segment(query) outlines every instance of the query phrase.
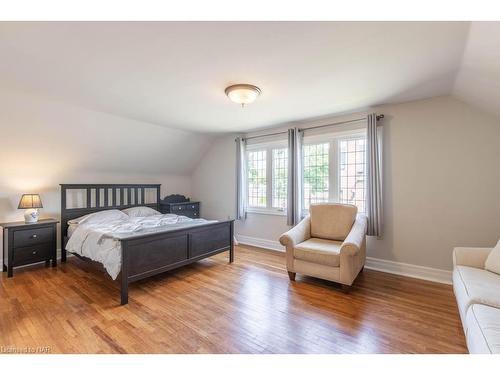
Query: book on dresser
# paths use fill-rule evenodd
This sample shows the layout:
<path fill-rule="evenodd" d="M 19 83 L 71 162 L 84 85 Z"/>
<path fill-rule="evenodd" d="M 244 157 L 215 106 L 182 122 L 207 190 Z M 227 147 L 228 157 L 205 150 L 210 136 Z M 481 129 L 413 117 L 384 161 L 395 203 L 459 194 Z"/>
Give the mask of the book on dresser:
<path fill-rule="evenodd" d="M 189 199 L 183 195 L 174 194 L 167 196 L 161 200 L 160 205 L 160 209 L 162 214 L 170 213 L 178 215 L 186 216 L 192 218 L 200 218 L 200 202 L 194 202 Z"/>

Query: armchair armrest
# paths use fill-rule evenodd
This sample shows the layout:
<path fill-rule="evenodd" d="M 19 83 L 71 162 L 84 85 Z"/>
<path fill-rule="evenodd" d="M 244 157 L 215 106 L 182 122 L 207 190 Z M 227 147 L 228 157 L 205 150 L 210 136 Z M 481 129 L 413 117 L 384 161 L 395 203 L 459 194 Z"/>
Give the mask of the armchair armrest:
<path fill-rule="evenodd" d="M 308 216 L 302 220 L 294 227 L 280 236 L 279 241 L 283 246 L 289 247 L 293 247 L 298 244 L 305 241 L 310 238 L 310 217 Z"/>
<path fill-rule="evenodd" d="M 472 267 L 477 268 L 484 269 L 486 259 L 493 248 L 478 248 L 456 247 L 453 251 L 453 263 L 454 267 L 459 265 Z"/>
<path fill-rule="evenodd" d="M 366 236 L 367 228 L 367 217 L 364 215 L 357 215 L 356 219 L 352 227 L 350 232 L 344 241 L 341 247 L 341 253 L 346 253 L 350 255 L 354 255 L 359 252 L 362 246 Z"/>

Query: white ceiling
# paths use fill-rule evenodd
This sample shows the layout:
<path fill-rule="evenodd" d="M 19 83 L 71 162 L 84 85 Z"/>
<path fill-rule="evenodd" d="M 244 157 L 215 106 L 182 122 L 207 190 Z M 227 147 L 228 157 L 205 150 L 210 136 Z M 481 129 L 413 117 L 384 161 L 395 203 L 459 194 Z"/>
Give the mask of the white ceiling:
<path fill-rule="evenodd" d="M 203 22 L 68 22 L 24 23 L 2 22 L 0 26 L 0 81 L 3 89 L 40 94 L 89 108 L 164 126 L 200 132 L 224 132 L 247 131 L 295 120 L 347 111 L 379 104 L 400 102 L 454 93 L 463 97 L 473 80 L 473 97 L 499 93 L 499 34 L 489 37 L 491 29 L 499 30 L 496 25 L 473 25 L 468 39 L 469 22 Z M 225 98 L 224 87 L 236 83 L 250 83 L 260 87 L 264 93 L 255 103 L 243 109 Z M 480 70 L 488 70 L 484 81 L 496 87 L 490 88 L 474 79 Z M 462 57 L 468 40 L 462 71 Z M 487 62 L 491 56 L 496 60 Z"/>

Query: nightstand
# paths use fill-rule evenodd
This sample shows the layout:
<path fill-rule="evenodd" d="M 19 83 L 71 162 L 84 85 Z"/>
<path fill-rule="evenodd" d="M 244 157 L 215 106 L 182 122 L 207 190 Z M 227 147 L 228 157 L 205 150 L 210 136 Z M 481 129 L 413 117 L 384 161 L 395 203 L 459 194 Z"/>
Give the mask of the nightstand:
<path fill-rule="evenodd" d="M 13 277 L 13 267 L 26 265 L 45 261 L 47 267 L 52 260 L 52 266 L 55 267 L 57 263 L 56 253 L 57 245 L 57 225 L 58 221 L 54 219 L 42 219 L 35 223 L 16 222 L 4 223 L 0 223 L 0 225 L 3 229 L 3 272 L 8 272 L 7 277 Z"/>

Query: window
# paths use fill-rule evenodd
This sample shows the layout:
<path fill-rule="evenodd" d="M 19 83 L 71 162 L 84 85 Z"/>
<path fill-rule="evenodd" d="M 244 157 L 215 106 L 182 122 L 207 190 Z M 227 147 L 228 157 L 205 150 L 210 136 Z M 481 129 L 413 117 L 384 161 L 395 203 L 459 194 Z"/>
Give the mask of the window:
<path fill-rule="evenodd" d="M 305 144 L 303 150 L 303 184 L 304 208 L 308 210 L 311 203 L 327 202 L 329 198 L 329 143 L 321 143 L 319 144 Z"/>
<path fill-rule="evenodd" d="M 365 213 L 366 207 L 366 134 L 363 129 L 354 131 L 342 132 L 305 137 L 302 153 L 303 160 L 302 183 L 302 191 L 304 214 L 308 210 L 311 204 L 326 202 L 336 202 L 356 205 L 359 212 Z M 284 215 L 287 208 L 288 158 L 288 149 L 285 141 L 247 145 L 247 199 L 249 212 Z"/>
<path fill-rule="evenodd" d="M 359 131 L 354 132 L 309 137 L 304 139 L 303 154 L 303 207 L 306 212 L 311 204 L 323 202 L 336 202 L 356 205 L 359 212 L 365 212 L 366 182 L 366 133 Z"/>
<path fill-rule="evenodd" d="M 352 204 L 357 206 L 360 212 L 365 212 L 365 191 L 366 187 L 365 160 L 365 144 L 366 140 L 363 137 L 358 139 L 345 139 L 339 141 L 340 147 L 340 180 L 339 203 L 345 203 Z"/>
<path fill-rule="evenodd" d="M 250 151 L 247 156 L 248 164 L 248 201 L 249 207 L 267 207 L 267 196 L 266 192 L 267 188 L 266 157 L 266 150 L 260 150 L 258 151 Z"/>
<path fill-rule="evenodd" d="M 247 176 L 248 204 L 249 212 L 260 212 L 267 213 L 284 214 L 287 204 L 288 153 L 288 149 L 285 142 L 275 142 L 264 145 L 249 145 L 247 148 Z"/>
<path fill-rule="evenodd" d="M 287 188 L 288 166 L 288 148 L 281 148 L 272 150 L 273 156 L 273 165 L 272 172 L 273 176 L 272 191 L 272 207 L 278 209 L 285 210 L 287 202 Z"/>

